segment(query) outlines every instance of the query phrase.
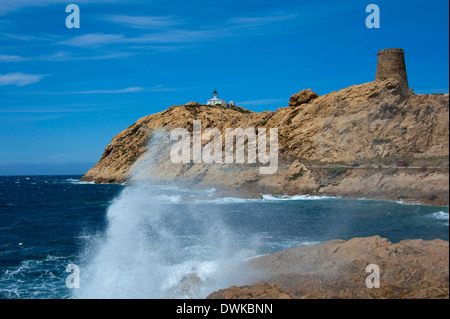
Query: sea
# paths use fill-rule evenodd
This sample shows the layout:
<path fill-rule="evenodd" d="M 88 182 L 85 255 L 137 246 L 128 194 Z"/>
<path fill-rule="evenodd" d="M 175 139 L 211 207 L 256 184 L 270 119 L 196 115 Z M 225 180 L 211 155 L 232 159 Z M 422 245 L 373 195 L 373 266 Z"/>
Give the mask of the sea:
<path fill-rule="evenodd" d="M 244 283 L 251 275 L 243 265 L 249 259 L 303 245 L 310 245 L 330 240 L 379 235 L 395 243 L 405 239 L 449 240 L 449 208 L 390 201 L 300 195 L 296 196 L 275 196 L 264 193 L 259 199 L 247 199 L 221 196 L 222 192 L 215 188 L 195 189 L 176 183 L 160 183 L 148 180 L 131 185 L 113 184 L 96 184 L 78 181 L 81 176 L 12 176 L 0 178 L 0 299 L 132 298 L 137 299 L 204 298 L 212 292 L 232 285 Z"/>

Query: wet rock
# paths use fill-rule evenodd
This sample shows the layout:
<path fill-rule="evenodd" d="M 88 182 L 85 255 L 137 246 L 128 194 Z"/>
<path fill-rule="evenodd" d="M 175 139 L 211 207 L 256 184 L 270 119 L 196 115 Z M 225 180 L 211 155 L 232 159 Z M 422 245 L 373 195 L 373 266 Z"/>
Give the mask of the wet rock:
<path fill-rule="evenodd" d="M 406 240 L 394 244 L 385 239 L 378 236 L 363 238 L 354 238 L 348 241 L 338 240 L 307 246 L 296 247 L 289 250 L 253 259 L 249 262 L 259 274 L 253 281 L 274 285 L 283 293 L 289 296 L 304 298 L 368 298 L 392 298 L 396 299 L 405 298 L 449 298 L 449 243 L 438 239 L 430 241 L 416 240 Z M 264 294 L 260 284 L 253 286 L 247 286 L 243 289 L 231 288 L 210 295 L 225 298 L 250 296 L 255 299 Z M 369 289 L 366 285 L 366 279 L 373 271 L 366 272 L 366 267 L 371 264 L 378 265 L 380 272 L 380 287 Z"/>

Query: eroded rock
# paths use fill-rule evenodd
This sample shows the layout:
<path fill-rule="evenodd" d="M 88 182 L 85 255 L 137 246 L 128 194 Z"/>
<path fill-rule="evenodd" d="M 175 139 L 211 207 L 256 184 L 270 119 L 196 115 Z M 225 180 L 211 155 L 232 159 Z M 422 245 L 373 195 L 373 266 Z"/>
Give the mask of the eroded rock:
<path fill-rule="evenodd" d="M 378 236 L 363 238 L 354 238 L 348 241 L 336 240 L 308 246 L 295 247 L 289 250 L 253 259 L 250 263 L 258 274 L 253 280 L 259 284 L 239 288 L 233 287 L 211 294 L 209 298 L 258 298 L 265 295 L 268 287 L 278 292 L 272 296 L 288 296 L 302 298 L 439 298 L 449 299 L 449 243 L 438 239 L 430 241 L 416 240 L 404 240 L 396 244 Z M 369 289 L 366 285 L 366 279 L 371 274 L 366 272 L 366 267 L 371 264 L 378 265 L 380 272 L 380 288 Z M 265 281 L 265 285 L 260 284 Z"/>
<path fill-rule="evenodd" d="M 310 89 L 305 89 L 291 96 L 289 103 L 289 106 L 297 106 L 308 103 L 318 97 L 318 94 Z"/>

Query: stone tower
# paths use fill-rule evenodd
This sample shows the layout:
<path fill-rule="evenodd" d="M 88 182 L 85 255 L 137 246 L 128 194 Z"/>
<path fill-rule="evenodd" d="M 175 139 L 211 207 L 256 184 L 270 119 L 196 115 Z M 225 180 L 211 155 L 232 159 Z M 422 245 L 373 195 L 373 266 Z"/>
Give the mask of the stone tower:
<path fill-rule="evenodd" d="M 411 94 L 411 90 L 409 88 L 407 76 L 406 69 L 404 54 L 404 50 L 402 49 L 392 48 L 394 49 L 388 49 L 382 50 L 378 52 L 378 58 L 376 76 L 376 80 L 385 80 L 391 78 L 399 80 L 403 95 L 407 96 Z"/>

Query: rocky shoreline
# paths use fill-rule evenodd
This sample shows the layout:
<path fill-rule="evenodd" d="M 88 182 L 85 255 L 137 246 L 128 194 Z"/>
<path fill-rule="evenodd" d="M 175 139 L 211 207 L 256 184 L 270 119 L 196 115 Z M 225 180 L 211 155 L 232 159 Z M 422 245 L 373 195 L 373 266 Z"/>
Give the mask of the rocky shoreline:
<path fill-rule="evenodd" d="M 396 244 L 378 236 L 363 238 L 354 238 L 348 241 L 336 240 L 308 246 L 295 247 L 285 251 L 255 258 L 249 261 L 247 266 L 255 274 L 249 285 L 238 287 L 234 286 L 214 292 L 206 298 L 211 299 L 404 299 L 449 299 L 449 243 L 438 239 L 430 241 L 416 240 L 404 240 Z M 367 265 L 377 265 L 379 272 L 379 287 L 367 288 L 366 279 L 375 272 L 371 269 L 367 270 Z"/>
<path fill-rule="evenodd" d="M 289 106 L 273 112 L 255 113 L 241 108 L 227 109 L 222 107 L 193 104 L 173 106 L 163 112 L 142 118 L 113 138 L 96 165 L 83 176 L 81 180 L 99 183 L 120 183 L 129 182 L 135 168 L 146 159 L 147 149 L 156 154 L 155 147 L 160 150 L 160 158 L 148 166 L 148 176 L 157 180 L 181 181 L 195 186 L 216 185 L 227 191 L 254 197 L 261 194 L 286 195 L 304 194 L 407 201 L 439 206 L 449 206 L 449 94 L 415 95 L 403 96 L 398 80 L 393 79 L 356 85 L 321 97 L 310 90 L 305 90 L 293 96 Z M 273 175 L 261 175 L 256 164 L 173 164 L 168 155 L 168 149 L 154 143 L 154 137 L 162 131 L 169 132 L 176 128 L 184 128 L 191 132 L 194 119 L 201 121 L 202 132 L 208 128 L 216 128 L 223 133 L 226 128 L 278 129 L 279 143 L 279 170 Z M 409 168 L 395 166 L 398 160 L 408 161 Z"/>
<path fill-rule="evenodd" d="M 225 196 L 248 198 L 259 198 L 263 195 L 288 196 L 300 195 L 321 196 L 332 196 L 344 198 L 386 200 L 408 203 L 438 206 L 449 206 L 449 168 L 429 168 L 365 167 L 354 167 L 327 165 L 309 167 L 296 160 L 290 165 L 280 166 L 277 173 L 269 176 L 261 176 L 256 167 L 244 167 L 208 166 L 197 164 L 191 167 L 179 177 L 179 172 L 169 165 L 158 165 L 158 171 L 152 173 L 152 178 L 156 181 L 172 181 L 176 180 L 186 185 L 190 188 L 203 188 L 214 187 Z M 127 179 L 114 180 L 84 176 L 83 181 L 99 183 L 122 183 L 129 184 L 134 183 Z M 341 169 L 339 173 L 334 172 L 336 168 Z"/>

